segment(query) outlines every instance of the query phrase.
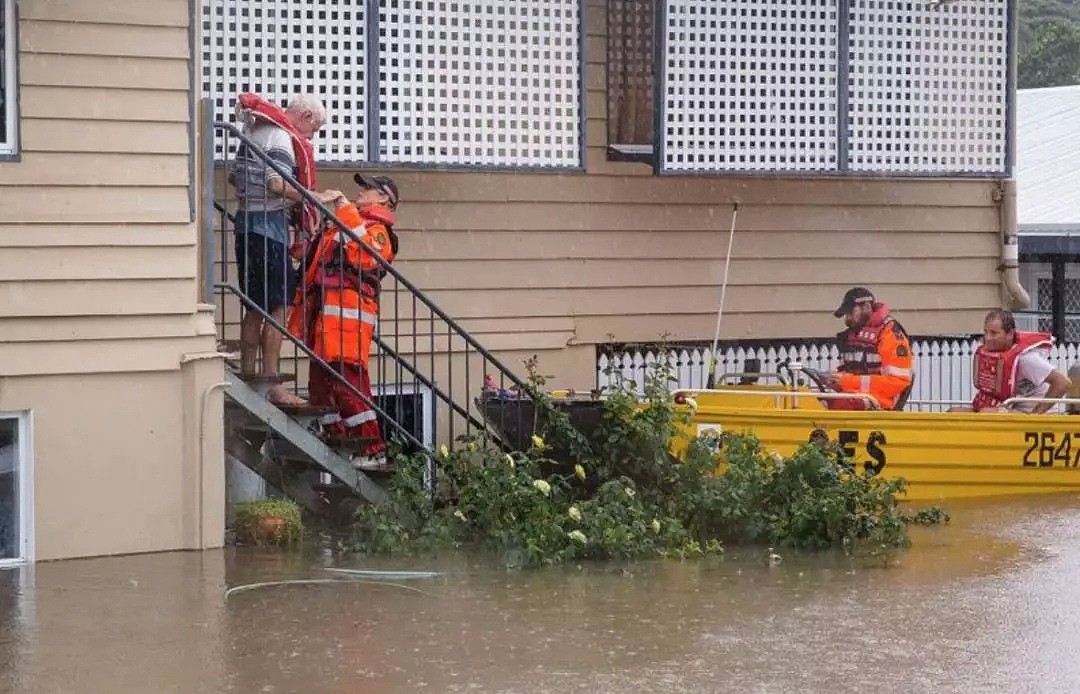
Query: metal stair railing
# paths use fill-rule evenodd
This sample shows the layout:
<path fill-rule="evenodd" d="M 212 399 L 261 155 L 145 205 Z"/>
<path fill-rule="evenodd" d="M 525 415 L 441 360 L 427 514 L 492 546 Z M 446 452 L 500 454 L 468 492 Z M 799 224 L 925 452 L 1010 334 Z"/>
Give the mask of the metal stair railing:
<path fill-rule="evenodd" d="M 224 139 L 225 162 L 220 162 L 209 184 L 215 186 L 214 206 L 219 214 L 220 255 L 215 262 L 220 280 L 213 285 L 217 295 L 219 340 L 229 343 L 247 311 L 257 311 L 271 328 L 283 334 L 283 345 L 291 354 L 282 354 L 285 375 L 295 380 L 291 390 L 299 396 L 310 395 L 300 386 L 307 368 L 323 368 L 336 383 L 343 384 L 377 414 L 383 429 L 397 432 L 414 446 L 431 451 L 439 440 L 455 441 L 459 434 L 469 435 L 483 430 L 496 439 L 505 425 L 491 427 L 472 409 L 468 391 L 481 390 L 480 379 L 484 379 L 482 392 L 541 402 L 534 391 L 424 293 L 381 256 L 312 193 L 301 186 L 292 173 L 232 124 L 214 121 L 213 131 Z M 379 296 L 379 317 L 372 344 L 368 373 L 375 390 L 384 389 L 371 400 L 355 388 L 305 343 L 258 306 L 252 295 L 244 290 L 242 276 L 235 284 L 230 281 L 230 263 L 227 242 L 237 221 L 222 193 L 247 185 L 243 176 L 265 176 L 271 171 L 320 214 L 319 233 L 329 225 L 342 236 L 358 243 L 383 274 Z M 339 276 L 347 273 L 344 245 L 339 243 L 329 268 Z M 265 191 L 253 200 L 264 208 L 275 199 Z M 308 258 L 306 253 L 300 260 L 299 278 L 308 271 Z M 243 220 L 251 222 L 251 191 L 245 188 L 249 207 Z M 503 416 L 521 416 L 521 409 L 507 408 Z M 264 283 L 270 278 L 265 274 L 268 258 L 261 257 Z M 407 241 L 399 257 L 408 258 Z M 238 144 L 235 156 L 230 158 L 233 141 Z M 237 246 L 238 252 L 248 253 L 250 248 Z M 408 206 L 407 190 L 401 205 Z M 309 308 L 305 296 L 301 311 Z M 341 327 L 343 342 L 349 338 Z M 284 272 L 294 272 L 290 264 Z"/>

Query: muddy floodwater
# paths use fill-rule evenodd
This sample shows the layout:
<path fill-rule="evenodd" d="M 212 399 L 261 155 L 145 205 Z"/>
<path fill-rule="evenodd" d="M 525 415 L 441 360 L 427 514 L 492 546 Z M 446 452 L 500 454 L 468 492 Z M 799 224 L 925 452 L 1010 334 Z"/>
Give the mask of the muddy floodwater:
<path fill-rule="evenodd" d="M 724 560 L 571 567 L 524 573 L 502 571 L 479 557 L 434 561 L 335 562 L 323 555 L 300 556 L 249 549 L 149 555 L 40 564 L 32 569 L 0 571 L 0 692 L 722 692 L 733 691 L 1080 692 L 1080 497 L 985 502 L 950 503 L 951 525 L 913 532 L 914 547 L 889 562 L 853 561 L 837 554 L 798 556 L 782 551 L 783 560 L 770 567 L 763 550 L 731 550 Z M 322 567 L 328 565 L 441 571 L 441 577 L 384 584 L 366 583 L 267 587 L 224 596 L 229 587 L 264 581 L 335 578 Z"/>

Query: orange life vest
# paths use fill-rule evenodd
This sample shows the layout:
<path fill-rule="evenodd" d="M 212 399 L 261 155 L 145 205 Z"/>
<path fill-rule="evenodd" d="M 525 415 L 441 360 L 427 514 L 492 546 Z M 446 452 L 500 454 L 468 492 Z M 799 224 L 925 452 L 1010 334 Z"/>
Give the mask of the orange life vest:
<path fill-rule="evenodd" d="M 320 357 L 329 363 L 342 362 L 367 367 L 378 314 L 378 285 L 386 271 L 368 249 L 339 230 L 336 224 L 329 223 L 307 255 L 306 271 L 291 306 L 288 324 L 290 333 L 302 340 Z M 381 206 L 370 206 L 361 211 L 349 202 L 336 210 L 336 217 L 386 262 L 394 261 L 398 247 L 397 238 L 392 229 L 394 218 L 393 212 Z"/>
<path fill-rule="evenodd" d="M 902 326 L 890 314 L 887 304 L 876 302 L 871 316 L 865 325 L 857 329 L 849 329 L 837 334 L 837 342 L 841 360 L 839 384 L 841 392 L 860 392 L 872 394 L 883 409 L 901 409 L 910 394 L 913 381 L 913 359 L 909 340 Z"/>
<path fill-rule="evenodd" d="M 973 361 L 973 384 L 977 391 L 971 408 L 976 411 L 997 406 L 1015 394 L 1016 376 L 1020 356 L 1032 350 L 1043 350 L 1049 358 L 1049 351 L 1053 344 L 1053 338 L 1049 333 L 1016 331 L 1015 342 L 1010 349 L 998 352 L 989 351 L 983 344 L 977 348 Z"/>
<path fill-rule="evenodd" d="M 837 335 L 840 354 L 841 370 L 851 373 L 864 374 L 881 374 L 882 359 L 878 351 L 878 344 L 888 321 L 893 319 L 882 320 L 875 312 L 867 323 L 859 329 L 849 329 Z"/>

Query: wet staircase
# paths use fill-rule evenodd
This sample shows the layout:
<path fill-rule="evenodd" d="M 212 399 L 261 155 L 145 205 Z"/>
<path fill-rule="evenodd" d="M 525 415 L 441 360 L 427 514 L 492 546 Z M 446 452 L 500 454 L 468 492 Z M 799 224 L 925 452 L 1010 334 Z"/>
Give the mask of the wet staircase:
<path fill-rule="evenodd" d="M 256 160 L 300 190 L 294 178 L 233 125 L 215 121 L 212 132 L 226 159 L 217 163 L 205 184 L 212 190 L 216 215 L 208 234 L 216 240 L 214 297 L 218 308 L 219 350 L 226 352 L 225 453 L 311 512 L 328 517 L 361 502 L 377 503 L 385 498 L 389 476 L 372 474 L 356 469 L 350 460 L 359 447 L 356 440 L 336 441 L 324 435 L 318 419 L 329 412 L 317 407 L 277 407 L 265 397 L 270 388 L 285 381 L 299 397 L 307 398 L 306 388 L 295 379 L 321 360 L 244 294 L 229 260 L 234 218 L 230 211 L 229 153 L 242 146 L 249 161 Z M 425 454 L 429 462 L 426 482 L 433 485 L 437 474 L 437 456 L 432 453 L 442 445 L 452 445 L 458 436 L 485 432 L 496 440 L 499 436 L 487 426 L 469 395 L 480 390 L 481 384 L 528 394 L 526 385 L 395 268 L 378 258 L 386 273 L 382 282 L 379 322 L 372 350 L 370 373 L 373 387 L 387 385 L 398 392 L 391 400 L 383 394 L 365 403 L 376 412 L 384 438 L 394 440 L 408 452 Z M 238 328 L 244 314 L 254 310 L 283 335 L 282 365 L 291 362 L 292 368 L 274 379 L 240 375 Z M 319 209 L 325 221 L 356 240 L 356 236 L 326 207 L 306 193 L 305 200 Z M 404 244 L 399 257 L 408 257 L 408 247 Z M 404 397 L 412 397 L 411 404 L 402 405 Z"/>
<path fill-rule="evenodd" d="M 322 408 L 276 406 L 266 399 L 267 386 L 274 382 L 268 380 L 243 378 L 236 369 L 230 368 L 226 374 L 227 390 L 225 421 L 226 454 L 250 469 L 309 511 L 323 516 L 331 513 L 340 500 L 342 493 L 376 503 L 385 498 L 385 489 L 370 476 L 352 467 L 348 447 L 334 444 L 319 436 L 318 418 L 327 412 Z M 334 482 L 326 482 L 325 476 L 331 476 Z"/>

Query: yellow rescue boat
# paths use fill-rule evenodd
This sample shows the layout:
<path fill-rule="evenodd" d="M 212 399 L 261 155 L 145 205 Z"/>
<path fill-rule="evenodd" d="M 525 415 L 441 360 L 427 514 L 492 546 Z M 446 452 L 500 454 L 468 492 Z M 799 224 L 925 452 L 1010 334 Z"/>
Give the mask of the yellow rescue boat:
<path fill-rule="evenodd" d="M 721 386 L 709 390 L 676 390 L 676 402 L 689 409 L 692 419 L 686 434 L 752 433 L 769 449 L 787 456 L 814 438 L 839 447 L 858 467 L 892 478 L 900 477 L 909 481 L 907 500 L 924 502 L 963 497 L 1045 494 L 1080 491 L 1080 418 L 1063 414 L 969 413 L 870 410 L 866 411 L 829 410 L 823 402 L 829 398 L 847 397 L 802 386 L 742 384 Z M 1056 402 L 1075 404 L 1080 400 L 1066 398 Z M 871 395 L 858 394 L 873 405 Z"/>

